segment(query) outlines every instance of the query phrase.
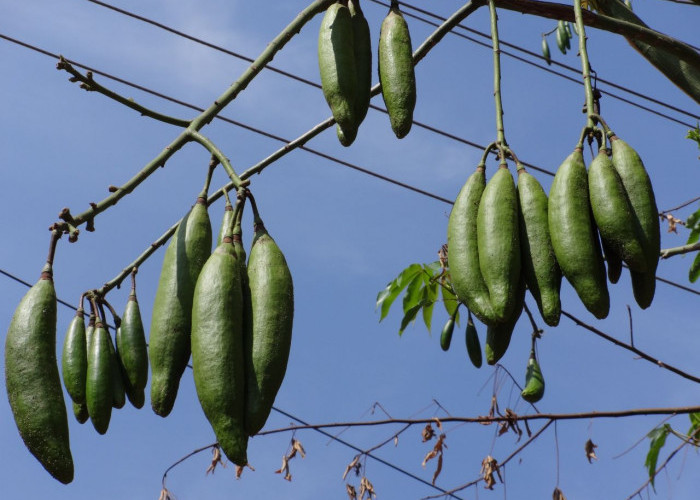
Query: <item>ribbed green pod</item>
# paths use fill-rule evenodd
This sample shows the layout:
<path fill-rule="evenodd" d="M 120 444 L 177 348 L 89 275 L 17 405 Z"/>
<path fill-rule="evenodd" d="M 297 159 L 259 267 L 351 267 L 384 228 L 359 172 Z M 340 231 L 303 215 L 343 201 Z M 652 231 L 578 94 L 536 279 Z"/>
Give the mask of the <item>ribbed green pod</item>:
<path fill-rule="evenodd" d="M 635 150 L 617 136 L 611 135 L 610 140 L 612 147 L 612 157 L 613 167 L 619 175 L 628 197 L 635 217 L 641 229 L 640 239 L 646 262 L 646 270 L 642 272 L 631 271 L 632 283 L 635 299 L 641 308 L 648 308 L 654 297 L 656 281 L 656 271 L 658 264 L 660 249 L 660 222 L 651 181 L 641 159 Z"/>
<path fill-rule="evenodd" d="M 83 307 L 79 307 L 69 325 L 64 340 L 62 354 L 62 376 L 65 387 L 73 402 L 80 404 L 85 404 L 85 388 L 87 368 L 87 355 L 86 332 Z"/>
<path fill-rule="evenodd" d="M 578 147 L 564 161 L 557 170 L 550 190 L 548 216 L 550 234 L 555 255 L 563 274 L 572 285 L 587 309 L 599 319 L 603 319 L 609 314 L 610 302 L 602 254 L 591 211 L 588 190 L 588 178 L 583 159 L 582 149 Z"/>
<path fill-rule="evenodd" d="M 383 99 L 389 115 L 391 126 L 397 138 L 402 138 L 406 136 L 412 127 L 414 109 L 416 102 L 416 84 L 412 54 L 412 47 L 410 35 L 407 23 L 399 10 L 397 2 L 392 1 L 388 15 L 383 20 L 380 31 L 378 50 L 378 69 Z"/>
<path fill-rule="evenodd" d="M 344 146 L 349 146 L 356 136 L 358 123 L 357 116 L 357 107 L 358 75 L 355 62 L 354 31 L 351 14 L 347 6 L 337 2 L 328 7 L 321 23 L 318 41 L 318 58 L 322 90 L 338 126 L 338 136 Z"/>
<path fill-rule="evenodd" d="M 247 433 L 252 436 L 261 430 L 269 415 L 277 393 L 284 379 L 291 346 L 294 306 L 293 286 L 292 277 L 284 256 L 277 244 L 268 233 L 261 220 L 256 217 L 254 237 L 247 266 L 248 282 L 251 297 L 250 312 L 252 323 L 245 331 L 246 379 L 246 415 L 245 424 Z"/>
<path fill-rule="evenodd" d="M 480 199 L 477 217 L 477 240 L 481 273 L 488 289 L 494 320 L 498 322 L 506 322 L 515 308 L 517 300 L 517 291 L 521 273 L 521 258 L 519 238 L 518 204 L 516 190 L 512 175 L 506 166 L 498 169 L 486 186 Z"/>
<path fill-rule="evenodd" d="M 499 361 L 505 353 L 510 343 L 515 326 L 522 313 L 526 289 L 524 279 L 521 280 L 517 290 L 515 307 L 505 322 L 488 326 L 487 331 L 484 351 L 487 363 L 492 366 Z"/>
<path fill-rule="evenodd" d="M 558 325 L 561 312 L 560 292 L 561 278 L 561 271 L 555 257 L 549 232 L 548 217 L 548 199 L 541 185 L 532 175 L 521 169 L 518 173 L 518 194 L 521 259 L 523 274 L 526 284 L 537 304 L 544 321 L 551 326 Z"/>
<path fill-rule="evenodd" d="M 132 287 L 122 318 L 121 327 L 117 330 L 116 343 L 117 352 L 123 376 L 124 386 L 127 396 L 132 405 L 137 408 L 141 408 L 145 400 L 144 391 L 147 383 L 148 373 L 148 354 L 143 325 L 135 291 Z"/>
<path fill-rule="evenodd" d="M 589 195 L 592 211 L 601 239 L 605 242 L 605 246 L 617 255 L 628 265 L 630 269 L 639 272 L 645 272 L 647 265 L 645 255 L 640 237 L 642 230 L 634 213 L 624 186 L 609 157 L 607 149 L 601 148 L 591 163 L 588 170 Z"/>
<path fill-rule="evenodd" d="M 104 327 L 102 323 L 98 318 L 88 353 L 88 368 L 86 384 L 86 399 L 89 416 L 96 431 L 100 434 L 105 434 L 108 429 L 114 400 L 113 368 L 112 364 L 111 341 L 108 331 Z"/>
<path fill-rule="evenodd" d="M 123 375 L 119 360 L 117 354 L 115 346 L 108 331 L 110 358 L 110 362 L 112 374 L 112 385 L 113 399 L 112 404 L 114 408 L 119 409 L 125 405 L 126 401 L 126 393 Z M 119 331 L 115 332 L 115 337 L 119 336 Z"/>
<path fill-rule="evenodd" d="M 54 478 L 65 484 L 73 481 L 74 467 L 70 449 L 68 423 L 56 356 L 56 335 L 57 305 L 51 267 L 47 263 L 38 282 L 24 295 L 14 313 L 5 340 L 5 380 L 9 402 L 19 433 L 28 449 Z"/>
<path fill-rule="evenodd" d="M 239 263 L 229 238 L 225 238 L 211 255 L 203 267 L 195 288 L 192 313 L 192 363 L 195 386 L 201 406 L 216 435 L 219 445 L 229 459 L 241 467 L 247 463 L 247 436 L 244 428 L 245 408 L 245 378 L 243 342 L 243 303 Z"/>
<path fill-rule="evenodd" d="M 155 413 L 165 418 L 173 408 L 180 380 L 190 357 L 190 339 L 192 304 L 192 298 L 199 273 L 211 252 L 212 232 L 205 199 L 199 197 L 196 204 L 184 218 L 173 236 L 166 250 L 153 308 L 149 342 L 149 360 L 151 368 L 151 404 Z"/>
<path fill-rule="evenodd" d="M 356 114 L 357 129 L 366 116 L 369 107 L 372 82 L 372 59 L 371 38 L 369 25 L 364 15 L 360 5 L 360 0 L 348 0 L 348 7 L 351 15 L 353 31 L 353 45 L 357 75 Z"/>
<path fill-rule="evenodd" d="M 495 323 L 487 287 L 482 276 L 479 261 L 477 237 L 477 218 L 479 203 L 486 184 L 485 176 L 483 167 L 478 167 L 465 183 L 455 201 L 449 217 L 447 238 L 448 242 L 448 257 L 451 281 L 454 290 L 459 300 L 465 303 L 470 311 L 486 324 Z"/>
<path fill-rule="evenodd" d="M 72 407 L 74 415 L 76 419 L 80 424 L 84 424 L 89 418 L 88 408 L 87 407 L 87 403 L 79 404 L 72 402 Z"/>

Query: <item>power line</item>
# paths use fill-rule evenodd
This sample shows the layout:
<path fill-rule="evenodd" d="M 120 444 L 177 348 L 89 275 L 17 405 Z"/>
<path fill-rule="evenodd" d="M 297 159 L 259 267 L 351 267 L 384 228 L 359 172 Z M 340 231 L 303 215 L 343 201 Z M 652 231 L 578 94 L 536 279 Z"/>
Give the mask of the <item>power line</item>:
<path fill-rule="evenodd" d="M 248 62 L 253 62 L 252 58 L 243 55 L 171 27 L 154 20 L 117 7 L 99 0 L 87 0 L 87 1 L 131 18 L 135 19 L 207 47 Z M 693 125 L 604 90 L 602 93 L 638 108 L 692 129 Z M 694 115 L 684 110 L 621 86 L 599 78 L 598 81 L 602 82 L 683 114 L 695 119 L 700 119 L 700 116 Z M 581 81 L 506 51 L 502 50 L 503 54 L 572 82 L 583 85 Z M 320 89 L 322 87 L 317 83 L 267 64 L 266 68 L 272 71 L 300 82 Z M 503 45 L 513 48 L 529 55 L 544 60 L 542 56 L 511 43 L 502 41 Z M 451 32 L 459 37 L 491 49 L 491 45 L 454 31 Z M 445 22 L 445 18 L 402 2 L 405 6 Z M 460 24 L 458 26 L 462 29 L 490 39 L 490 35 L 477 31 Z M 414 14 L 404 13 L 409 16 L 435 27 L 439 25 Z M 556 64 L 576 73 L 579 71 L 575 68 L 553 61 Z M 377 0 L 370 0 L 378 5 L 387 6 L 389 5 Z"/>
<path fill-rule="evenodd" d="M 700 120 L 700 116 L 689 112 L 683 109 L 633 90 L 597 76 L 597 81 L 631 94 L 697 120 Z M 569 80 L 584 85 L 581 81 L 574 79 L 563 74 L 552 70 L 546 66 L 539 65 L 521 58 L 501 49 L 502 53 L 521 61 Z M 526 54 L 539 60 L 547 61 L 542 55 L 524 48 L 518 45 L 503 40 L 499 40 L 500 44 Z M 447 19 L 446 18 L 406 3 L 401 1 L 402 5 L 409 8 L 443 22 Z M 469 27 L 462 24 L 456 26 L 467 32 L 475 34 L 490 41 L 491 35 Z M 576 74 L 580 74 L 580 68 L 576 68 L 552 59 L 551 63 Z M 461 37 L 488 48 L 492 48 L 491 44 L 478 41 L 470 37 L 453 32 L 457 36 Z M 602 92 L 606 94 L 635 106 L 640 106 L 635 103 L 603 90 Z M 404 14 L 433 26 L 438 25 L 413 14 L 406 13 Z M 388 7 L 389 5 L 377 0 L 369 0 L 374 3 Z M 665 115 L 659 114 L 684 125 L 688 125 Z M 658 114 L 657 112 L 648 108 L 641 106 L 641 108 Z"/>
<path fill-rule="evenodd" d="M 305 146 L 300 146 L 299 148 L 318 156 L 341 165 L 428 197 L 452 205 L 453 201 L 435 194 L 378 173 Z M 191 109 L 202 113 L 203 109 L 196 106 L 109 74 L 81 64 L 71 60 L 66 60 L 74 65 L 144 92 Z M 270 133 L 231 119 L 217 115 L 216 118 L 269 138 L 288 144 L 288 140 Z M 29 49 L 57 59 L 58 55 L 10 37 L 0 33 L 1 38 Z M 485 147 L 424 124 L 422 127 L 460 142 L 483 150 Z M 693 294 L 700 295 L 700 292 L 685 286 L 657 276 L 657 280 Z M 555 173 L 523 161 L 520 162 L 528 167 L 550 175 Z M 19 281 L 25 285 L 26 282 Z"/>
<path fill-rule="evenodd" d="M 321 429 L 312 429 L 317 432 L 359 453 L 362 453 L 380 463 L 410 478 L 420 482 L 442 493 L 447 494 L 447 490 L 434 485 L 427 481 L 371 453 L 365 453 L 365 451 L 358 447 Z M 24 280 L 0 268 L 0 274 L 5 276 L 31 289 L 32 285 Z M 309 425 L 307 422 L 279 408 L 273 406 L 273 410 L 303 425 Z M 77 310 L 77 308 L 71 304 L 58 298 L 57 302 L 73 310 Z M 453 499 L 464 500 L 453 494 L 449 494 Z"/>

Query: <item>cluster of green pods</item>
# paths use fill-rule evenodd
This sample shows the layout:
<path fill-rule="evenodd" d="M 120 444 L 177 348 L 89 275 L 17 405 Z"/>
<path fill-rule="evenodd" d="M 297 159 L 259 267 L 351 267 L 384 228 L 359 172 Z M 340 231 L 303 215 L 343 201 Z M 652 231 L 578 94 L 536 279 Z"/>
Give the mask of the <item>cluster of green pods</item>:
<path fill-rule="evenodd" d="M 336 122 L 336 130 L 339 141 L 344 146 L 350 146 L 355 139 L 359 128 L 368 111 L 371 95 L 372 56 L 370 28 L 360 6 L 360 0 L 344 0 L 335 2 L 327 9 L 321 24 L 318 41 L 318 58 L 323 94 Z M 398 2 L 392 1 L 389 12 L 382 22 L 378 48 L 378 70 L 382 93 L 392 128 L 398 139 L 408 135 L 413 122 L 413 113 L 416 101 L 416 88 L 411 40 L 408 26 L 399 9 Z"/>
<path fill-rule="evenodd" d="M 254 205 L 255 233 L 247 262 L 241 234 L 241 210 L 234 212 L 227 210 L 222 225 L 220 242 L 203 267 L 196 284 L 193 298 L 191 339 L 193 372 L 196 390 L 202 408 L 213 429 L 222 450 L 231 461 L 241 466 L 247 464 L 247 443 L 249 437 L 257 434 L 266 422 L 285 374 L 291 346 L 293 315 L 293 288 L 292 277 L 283 254 L 274 240 L 269 234 Z"/>

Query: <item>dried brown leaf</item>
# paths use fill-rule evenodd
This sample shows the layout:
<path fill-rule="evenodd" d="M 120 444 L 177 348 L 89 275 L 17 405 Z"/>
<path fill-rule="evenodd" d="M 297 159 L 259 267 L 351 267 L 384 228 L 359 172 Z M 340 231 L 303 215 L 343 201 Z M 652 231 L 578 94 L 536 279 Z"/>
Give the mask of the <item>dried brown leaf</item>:
<path fill-rule="evenodd" d="M 359 463 L 360 455 L 356 455 L 353 459 L 347 466 L 343 474 L 343 480 L 345 480 L 348 473 L 354 468 L 355 468 L 360 465 Z"/>
<path fill-rule="evenodd" d="M 363 476 L 360 483 L 361 493 L 360 500 L 362 500 L 365 494 L 367 495 L 367 499 L 370 500 L 377 496 L 372 484 L 367 478 L 366 476 Z"/>
<path fill-rule="evenodd" d="M 665 219 L 668 223 L 668 233 L 672 232 L 677 234 L 677 224 L 685 225 L 685 222 L 675 217 L 671 214 L 662 215 L 662 219 Z"/>
<path fill-rule="evenodd" d="M 557 487 L 558 488 L 555 488 L 552 496 L 553 500 L 566 500 L 566 498 L 561 490 Z"/>
<path fill-rule="evenodd" d="M 293 453 L 299 452 L 302 458 L 305 458 L 305 451 L 302 445 L 298 439 L 292 438 L 292 445 Z"/>
<path fill-rule="evenodd" d="M 160 493 L 159 500 L 172 500 L 172 498 L 169 491 L 165 488 L 163 488 Z"/>
<path fill-rule="evenodd" d="M 434 417 L 434 421 L 436 422 L 436 425 L 439 430 L 443 431 L 443 428 L 441 422 L 438 417 Z"/>
<path fill-rule="evenodd" d="M 289 463 L 287 455 L 284 455 L 283 458 L 282 467 L 278 470 L 274 472 L 277 474 L 284 473 L 284 479 L 290 482 L 292 478 L 289 467 Z"/>
<path fill-rule="evenodd" d="M 443 461 L 443 455 L 441 452 L 438 458 L 437 466 L 432 479 L 432 484 L 435 485 L 436 480 L 438 477 L 442 469 Z"/>
<path fill-rule="evenodd" d="M 435 436 L 435 432 L 431 424 L 427 423 L 422 432 L 422 442 L 426 442 L 430 440 Z"/>
<path fill-rule="evenodd" d="M 348 494 L 349 500 L 357 500 L 357 493 L 354 487 L 355 486 L 349 485 L 351 484 L 346 484 L 346 493 Z"/>
<path fill-rule="evenodd" d="M 496 480 L 494 474 L 496 474 L 501 482 L 503 482 L 498 467 L 498 463 L 493 457 L 489 455 L 482 461 L 481 472 L 483 478 L 485 482 L 485 489 L 493 489 L 493 487 L 496 483 Z"/>
<path fill-rule="evenodd" d="M 594 444 L 591 439 L 588 439 L 585 445 L 586 458 L 588 459 L 589 463 L 592 463 L 592 460 L 598 460 L 598 458 L 595 453 L 595 449 L 598 446 Z"/>
<path fill-rule="evenodd" d="M 223 457 L 218 446 L 214 446 L 212 449 L 213 455 L 211 463 L 206 471 L 206 476 L 210 473 L 214 474 L 217 464 L 221 464 L 222 467 L 226 467 L 226 463 L 223 461 Z"/>

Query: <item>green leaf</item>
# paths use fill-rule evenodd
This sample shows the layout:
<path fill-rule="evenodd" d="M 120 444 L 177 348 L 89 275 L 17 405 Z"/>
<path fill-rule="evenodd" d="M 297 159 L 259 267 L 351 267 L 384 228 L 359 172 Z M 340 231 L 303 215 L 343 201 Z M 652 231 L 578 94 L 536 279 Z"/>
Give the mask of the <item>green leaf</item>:
<path fill-rule="evenodd" d="M 699 279 L 700 275 L 700 254 L 697 254 L 690 268 L 689 273 L 689 280 L 692 284 Z"/>
<path fill-rule="evenodd" d="M 441 290 L 443 302 L 446 311 L 449 316 L 453 316 L 453 315 L 459 304 L 459 302 L 454 294 L 445 287 L 441 285 Z"/>
<path fill-rule="evenodd" d="M 440 261 L 436 261 L 429 264 L 424 264 L 423 266 L 426 271 L 430 272 L 430 276 L 431 278 L 442 269 L 442 267 L 440 263 Z"/>
<path fill-rule="evenodd" d="M 688 238 L 687 243 L 688 244 L 692 244 L 697 242 L 700 238 L 700 227 L 695 227 L 691 232 Z"/>
<path fill-rule="evenodd" d="M 424 286 L 424 278 L 422 272 L 413 277 L 413 278 L 408 285 L 403 301 L 403 308 L 404 314 L 422 301 L 422 289 Z"/>
<path fill-rule="evenodd" d="M 654 482 L 658 458 L 661 448 L 665 445 L 666 439 L 671 430 L 670 424 L 665 424 L 662 426 L 654 429 L 647 435 L 650 439 L 650 449 L 645 461 L 645 467 L 647 468 L 651 484 L 655 492 Z"/>
<path fill-rule="evenodd" d="M 424 300 L 425 304 L 423 307 L 423 319 L 426 327 L 430 333 L 431 328 L 432 316 L 435 302 L 438 300 L 438 288 L 440 285 L 436 282 L 432 282 L 424 288 Z"/>
<path fill-rule="evenodd" d="M 691 413 L 689 414 L 689 418 L 691 422 L 692 427 L 695 428 L 700 427 L 700 412 L 695 412 L 697 413 Z"/>
<path fill-rule="evenodd" d="M 405 269 L 392 281 L 388 284 L 386 288 L 377 294 L 376 308 L 381 308 L 380 322 L 386 317 L 393 303 L 403 289 L 407 286 L 417 273 L 421 272 L 422 268 L 420 264 L 412 264 Z"/>
<path fill-rule="evenodd" d="M 400 337 L 404 331 L 410 323 L 414 321 L 419 311 L 424 304 L 422 301 L 406 311 L 402 320 L 399 332 Z"/>

